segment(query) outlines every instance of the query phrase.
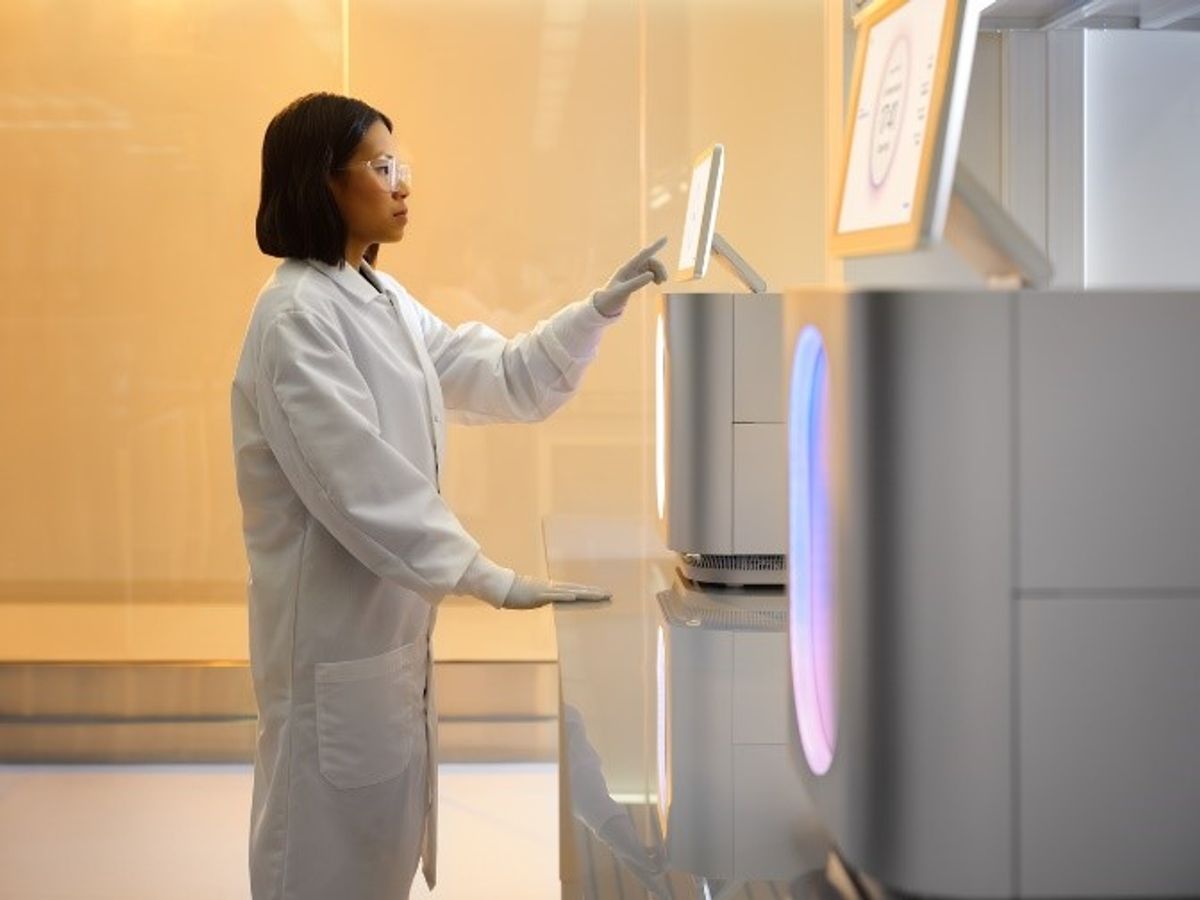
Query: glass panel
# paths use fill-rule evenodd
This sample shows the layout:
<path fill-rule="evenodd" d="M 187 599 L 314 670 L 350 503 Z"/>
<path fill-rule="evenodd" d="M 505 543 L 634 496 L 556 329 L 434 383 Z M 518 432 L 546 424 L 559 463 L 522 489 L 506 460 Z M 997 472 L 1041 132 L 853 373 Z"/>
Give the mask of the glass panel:
<path fill-rule="evenodd" d="M 414 162 L 415 189 L 408 201 L 410 220 L 403 242 L 382 247 L 378 262 L 433 312 L 451 324 L 479 319 L 511 336 L 605 284 L 612 271 L 640 248 L 639 205 L 638 9 L 635 0 L 514 0 L 510 3 L 433 0 L 400 4 L 386 0 L 354 0 L 350 19 L 351 90 L 393 117 L 396 139 Z M 635 514 L 644 505 L 646 342 L 641 308 L 653 301 L 648 292 L 634 301 L 635 313 L 608 331 L 580 395 L 544 424 L 476 427 L 451 426 L 443 486 L 452 506 L 492 559 L 523 573 L 544 574 L 540 521 L 550 511 Z M 470 600 L 470 605 L 449 604 L 439 619 L 436 650 L 441 657 L 554 659 L 552 616 L 548 609 L 514 618 Z"/>
<path fill-rule="evenodd" d="M 669 233 L 672 243 L 666 256 L 675 268 L 693 162 L 698 154 L 716 142 L 725 146 L 725 167 L 717 229 L 775 291 L 823 281 L 825 272 L 823 7 L 820 0 L 746 0 L 734 4 L 723 0 L 646 0 L 646 203 L 649 233 Z M 704 279 L 686 286 L 686 290 L 742 291 L 747 289 L 715 259 Z"/>
<path fill-rule="evenodd" d="M 281 0 L 265 2 L 56 4 L 8 0 L 0 12 L 4 72 L 0 96 L 0 188 L 8 214 L 0 218 L 0 393 L 6 418 L 0 466 L 4 515 L 0 517 L 0 659 L 245 658 L 245 562 L 232 469 L 229 415 L 229 384 L 250 305 L 275 262 L 258 253 L 253 237 L 262 133 L 271 115 L 307 89 L 340 89 L 343 72 L 340 0 Z"/>
<path fill-rule="evenodd" d="M 229 383 L 254 295 L 277 263 L 259 253 L 253 238 L 262 131 L 281 106 L 311 89 L 350 92 L 388 112 L 416 173 L 405 242 L 383 248 L 379 263 L 447 322 L 481 319 L 511 335 L 600 286 L 626 257 L 662 233 L 672 240 L 662 258 L 674 270 L 691 159 L 714 140 L 725 144 L 728 160 L 718 229 L 776 289 L 821 280 L 824 273 L 824 77 L 820 2 L 693 0 L 274 0 L 196 4 L 118 0 L 96 7 L 11 0 L 1 6 L 0 190 L 10 214 L 0 218 L 0 386 L 7 423 L 0 463 L 0 659 L 237 659 L 245 656 L 244 555 L 229 436 Z M 548 512 L 653 516 L 653 317 L 657 288 L 635 298 L 623 320 L 609 331 L 579 396 L 546 424 L 452 429 L 445 481 L 447 498 L 492 557 L 522 572 L 542 573 L 540 520 Z M 440 621 L 440 651 L 475 658 L 553 658 L 550 612 L 515 619 L 475 603 L 450 602 Z M 700 287 L 738 288 L 716 265 Z"/>

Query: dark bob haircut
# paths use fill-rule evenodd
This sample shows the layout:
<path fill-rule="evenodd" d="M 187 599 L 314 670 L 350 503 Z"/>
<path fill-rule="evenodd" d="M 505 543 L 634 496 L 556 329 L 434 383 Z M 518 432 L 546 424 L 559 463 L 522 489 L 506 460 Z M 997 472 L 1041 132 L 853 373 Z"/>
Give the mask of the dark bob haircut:
<path fill-rule="evenodd" d="M 261 197 L 256 219 L 256 238 L 262 252 L 275 257 L 312 258 L 337 266 L 343 262 L 347 234 L 345 226 L 326 178 L 347 163 L 352 157 L 367 130 L 379 120 L 391 131 L 393 126 L 387 116 L 360 100 L 329 93 L 312 93 L 293 101 L 272 119 L 265 132 L 262 153 Z"/>

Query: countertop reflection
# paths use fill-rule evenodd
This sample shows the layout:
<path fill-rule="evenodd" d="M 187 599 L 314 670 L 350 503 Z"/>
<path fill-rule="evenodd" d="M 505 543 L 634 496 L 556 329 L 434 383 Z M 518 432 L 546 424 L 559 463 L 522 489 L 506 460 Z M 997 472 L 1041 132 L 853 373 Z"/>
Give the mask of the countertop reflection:
<path fill-rule="evenodd" d="M 553 579 L 600 585 L 612 592 L 611 603 L 557 606 L 555 613 L 561 683 L 562 869 L 565 897 L 776 898 L 854 895 L 836 888 L 837 874 L 827 871 L 831 848 L 802 789 L 790 736 L 794 729 L 788 696 L 785 603 L 782 590 L 699 591 L 676 575 L 673 559 L 650 522 L 635 519 L 553 516 L 543 522 L 548 571 Z"/>

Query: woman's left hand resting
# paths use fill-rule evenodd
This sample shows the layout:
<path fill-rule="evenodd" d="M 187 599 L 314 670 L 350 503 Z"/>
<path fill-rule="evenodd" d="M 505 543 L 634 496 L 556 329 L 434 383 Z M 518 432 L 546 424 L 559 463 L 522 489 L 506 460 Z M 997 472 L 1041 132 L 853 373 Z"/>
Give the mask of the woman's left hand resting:
<path fill-rule="evenodd" d="M 605 288 L 596 291 L 592 298 L 594 307 L 603 315 L 612 318 L 619 316 L 623 311 L 631 295 L 652 282 L 662 284 L 668 277 L 665 265 L 654 256 L 668 244 L 665 235 L 651 245 L 643 249 L 614 273 Z"/>
<path fill-rule="evenodd" d="M 599 588 L 564 582 L 547 581 L 528 576 L 518 575 L 503 602 L 502 609 L 533 609 L 552 603 L 587 601 L 602 601 L 611 599 L 611 594 Z"/>

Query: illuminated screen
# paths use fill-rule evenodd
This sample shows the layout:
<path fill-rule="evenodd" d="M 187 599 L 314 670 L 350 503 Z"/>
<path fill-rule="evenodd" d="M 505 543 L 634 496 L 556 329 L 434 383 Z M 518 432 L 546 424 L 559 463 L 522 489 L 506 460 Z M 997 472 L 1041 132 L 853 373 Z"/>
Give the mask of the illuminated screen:
<path fill-rule="evenodd" d="M 693 169 L 679 258 L 679 270 L 686 277 L 702 277 L 707 269 L 719 200 L 720 186 L 723 170 L 723 146 L 718 144 L 700 157 Z"/>
<path fill-rule="evenodd" d="M 833 575 L 833 530 L 830 504 L 828 368 L 824 344 L 818 332 L 810 326 L 802 333 L 796 349 L 790 382 L 788 436 L 788 493 L 789 519 L 788 552 L 789 646 L 794 699 L 803 752 L 813 773 L 825 775 L 832 763 L 837 733 L 836 678 L 836 630 Z"/>
<path fill-rule="evenodd" d="M 842 233 L 906 224 L 912 220 L 924 148 L 929 131 L 931 102 L 946 10 L 945 0 L 911 0 L 869 29 L 845 177 L 838 229 Z"/>

